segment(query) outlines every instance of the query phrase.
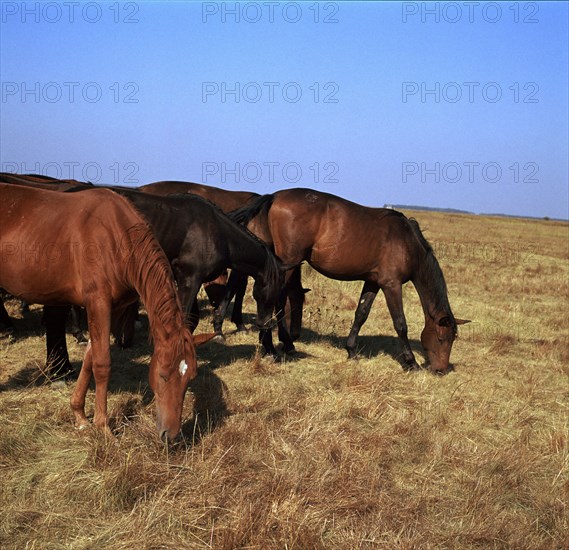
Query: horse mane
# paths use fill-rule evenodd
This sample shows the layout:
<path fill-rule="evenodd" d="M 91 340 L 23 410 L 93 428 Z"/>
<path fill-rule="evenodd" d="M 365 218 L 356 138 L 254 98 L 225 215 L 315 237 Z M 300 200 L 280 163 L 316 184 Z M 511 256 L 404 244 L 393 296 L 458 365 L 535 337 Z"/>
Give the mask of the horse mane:
<path fill-rule="evenodd" d="M 135 290 L 140 296 L 148 313 L 151 329 L 149 335 L 150 339 L 156 340 L 155 336 L 161 332 L 167 337 L 171 337 L 179 328 L 184 326 L 181 303 L 173 283 L 174 279 L 170 266 L 159 244 L 155 238 L 151 229 L 147 223 L 141 222 L 130 227 L 126 232 L 121 243 L 121 250 L 125 256 L 125 267 L 123 275 L 126 284 Z M 183 346 L 181 337 L 178 345 Z"/>
<path fill-rule="evenodd" d="M 246 225 L 262 211 L 266 212 L 272 204 L 275 197 L 275 194 L 265 194 L 257 197 L 252 201 L 245 205 L 228 213 L 228 217 L 240 225 Z"/>
<path fill-rule="evenodd" d="M 425 282 L 429 281 L 429 287 L 433 294 L 435 307 L 437 311 L 445 311 L 450 318 L 453 330 L 457 334 L 457 326 L 448 301 L 448 291 L 442 270 L 431 245 L 424 236 L 416 219 L 412 218 L 406 218 L 413 233 L 424 252 L 424 256 L 423 261 L 419 263 L 418 278 Z"/>

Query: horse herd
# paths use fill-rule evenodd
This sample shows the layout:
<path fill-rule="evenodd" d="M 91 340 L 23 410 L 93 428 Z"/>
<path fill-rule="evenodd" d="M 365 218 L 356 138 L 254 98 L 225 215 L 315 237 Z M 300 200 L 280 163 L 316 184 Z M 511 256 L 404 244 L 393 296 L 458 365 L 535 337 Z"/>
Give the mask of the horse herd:
<path fill-rule="evenodd" d="M 260 342 L 266 354 L 277 355 L 271 331 L 275 315 L 284 353 L 294 353 L 294 340 L 299 336 L 305 289 L 301 285 L 300 264 L 305 261 L 323 275 L 340 280 L 363 280 L 364 284 L 346 346 L 350 358 L 355 357 L 357 336 L 381 288 L 403 349 L 399 360 L 405 369 L 419 368 L 409 344 L 402 300 L 402 284 L 412 281 L 419 295 L 426 322 L 420 338 L 432 372 L 448 371 L 450 354 L 460 320 L 452 314 L 443 273 L 417 222 L 394 210 L 365 207 L 324 192 L 299 188 L 283 190 L 267 195 L 226 190 L 188 182 L 156 182 L 136 188 L 104 186 L 43 176 L 0 173 L 0 288 L 26 302 L 44 304 L 48 367 L 53 375 L 66 375 L 72 371 L 66 347 L 65 324 L 71 306 L 82 306 L 87 310 L 89 341 L 71 401 L 77 427 L 86 427 L 85 398 L 91 378 L 95 380 L 94 425 L 107 428 L 107 390 L 110 373 L 110 333 L 123 345 L 130 345 L 140 297 L 146 308 L 154 348 L 149 369 L 149 382 L 155 396 L 158 433 L 163 440 L 173 441 L 180 431 L 184 396 L 189 381 L 198 374 L 195 347 L 221 333 L 222 322 L 231 300 L 235 296 L 232 320 L 242 327 L 241 304 L 249 276 L 253 278 Z M 231 275 L 215 301 L 214 333 L 194 335 L 199 318 L 196 296 L 201 285 L 220 278 L 229 267 Z M 0 320 L 10 320 L 0 300 Z"/>

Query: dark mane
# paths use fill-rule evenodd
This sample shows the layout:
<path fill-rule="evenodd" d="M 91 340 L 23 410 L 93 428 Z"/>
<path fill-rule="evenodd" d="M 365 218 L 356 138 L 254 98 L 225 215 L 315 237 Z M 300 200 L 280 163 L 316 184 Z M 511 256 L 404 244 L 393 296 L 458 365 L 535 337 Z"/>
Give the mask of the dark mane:
<path fill-rule="evenodd" d="M 430 281 L 430 289 L 434 297 L 436 310 L 448 312 L 453 328 L 456 334 L 457 329 L 454 317 L 452 313 L 448 299 L 448 291 L 444 277 L 438 261 L 435 256 L 434 251 L 431 245 L 424 236 L 416 219 L 412 218 L 406 218 L 414 234 L 425 253 L 424 261 L 419 264 L 419 269 L 418 278 L 425 282 Z"/>

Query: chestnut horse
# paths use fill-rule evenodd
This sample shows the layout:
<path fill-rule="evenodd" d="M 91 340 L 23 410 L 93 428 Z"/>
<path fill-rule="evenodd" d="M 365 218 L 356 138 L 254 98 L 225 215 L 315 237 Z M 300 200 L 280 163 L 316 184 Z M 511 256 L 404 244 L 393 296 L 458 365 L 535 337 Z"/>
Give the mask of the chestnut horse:
<path fill-rule="evenodd" d="M 21 186 L 0 184 L 0 203 L 2 207 L 2 222 L 0 226 L 0 286 L 12 294 L 29 302 L 56 306 L 81 305 L 87 308 L 90 338 L 76 386 L 71 398 L 71 405 L 78 428 L 86 426 L 85 399 L 90 379 L 95 378 L 95 426 L 108 427 L 107 392 L 110 373 L 110 335 L 111 312 L 124 307 L 140 296 L 147 308 L 154 346 L 149 371 L 149 383 L 155 395 L 158 433 L 162 439 L 171 440 L 179 434 L 184 396 L 188 383 L 197 373 L 195 344 L 208 340 L 212 335 L 193 338 L 184 325 L 183 314 L 168 261 L 148 226 L 127 200 L 110 191 L 102 189 L 74 196 Z"/>
<path fill-rule="evenodd" d="M 187 193 L 200 196 L 215 204 L 226 213 L 244 207 L 259 197 L 257 193 L 245 191 L 232 191 L 197 183 L 178 181 L 160 181 L 139 187 L 138 190 L 145 193 L 162 196 Z M 301 267 L 299 265 L 293 268 L 293 272 L 287 280 L 285 310 L 285 320 L 291 337 L 294 341 L 299 337 L 302 323 L 302 311 L 306 293 L 310 289 L 303 289 L 301 282 Z M 232 272 L 229 286 L 226 290 L 225 299 L 221 301 L 222 307 L 213 304 L 217 311 L 214 317 L 214 330 L 221 335 L 223 319 L 230 301 L 235 295 L 235 299 L 231 319 L 239 330 L 244 330 L 242 311 L 243 300 L 247 285 L 247 277 L 237 272 Z M 256 235 L 262 239 L 262 235 Z"/>
<path fill-rule="evenodd" d="M 420 337 L 432 371 L 447 371 L 453 342 L 457 335 L 457 325 L 466 322 L 455 318 L 450 308 L 444 277 L 433 250 L 422 234 L 417 222 L 394 210 L 366 207 L 327 193 L 296 187 L 260 197 L 231 215 L 235 220 L 245 224 L 266 242 L 272 244 L 277 255 L 286 263 L 297 263 L 304 260 L 326 277 L 342 280 L 364 280 L 364 285 L 346 347 L 350 358 L 356 357 L 356 340 L 361 327 L 368 317 L 372 304 L 379 289 L 383 291 L 396 331 L 403 346 L 401 362 L 405 369 L 419 368 L 409 344 L 402 300 L 402 284 L 412 281 L 420 297 L 425 317 L 425 326 Z M 283 324 L 279 322 L 279 331 L 285 344 L 285 351 L 293 351 L 294 347 Z"/>

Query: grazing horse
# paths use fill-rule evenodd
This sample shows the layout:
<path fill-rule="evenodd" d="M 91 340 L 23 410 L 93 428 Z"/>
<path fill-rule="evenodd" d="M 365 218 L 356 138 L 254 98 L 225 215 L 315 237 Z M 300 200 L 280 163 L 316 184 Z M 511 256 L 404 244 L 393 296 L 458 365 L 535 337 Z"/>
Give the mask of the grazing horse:
<path fill-rule="evenodd" d="M 210 201 L 227 213 L 246 206 L 250 202 L 261 196 L 257 193 L 245 191 L 232 191 L 197 183 L 178 181 L 161 181 L 141 186 L 137 189 L 142 192 L 155 195 L 164 196 L 175 194 L 190 194 L 200 196 Z M 305 295 L 310 289 L 303 289 L 301 283 L 301 267 L 299 265 L 293 268 L 293 273 L 288 279 L 286 290 L 285 317 L 288 321 L 289 333 L 294 341 L 299 337 L 302 323 L 302 313 Z M 239 330 L 245 330 L 242 314 L 242 306 L 248 278 L 233 272 L 230 279 L 230 284 L 221 308 L 213 304 L 217 311 L 214 316 L 214 330 L 221 334 L 223 319 L 227 308 L 234 295 L 235 301 L 231 318 Z"/>
<path fill-rule="evenodd" d="M 295 188 L 260 197 L 245 207 L 232 214 L 233 219 L 245 224 L 266 242 L 274 246 L 276 254 L 286 263 L 297 263 L 304 260 L 325 276 L 341 280 L 364 280 L 364 285 L 346 347 L 350 358 L 356 357 L 356 340 L 361 327 L 366 320 L 377 292 L 382 289 L 397 333 L 403 346 L 401 361 L 405 369 L 419 368 L 408 340 L 402 300 L 402 284 L 412 281 L 419 295 L 425 316 L 425 326 L 420 337 L 432 371 L 444 372 L 448 369 L 451 347 L 457 335 L 457 325 L 466 322 L 455 318 L 449 304 L 444 276 L 431 247 L 422 234 L 417 222 L 394 210 L 365 207 L 330 194 L 308 189 Z M 284 333 L 281 338 L 285 343 L 285 351 L 291 351 L 295 348 Z M 283 324 L 279 323 L 279 332 L 287 332 Z"/>
<path fill-rule="evenodd" d="M 108 427 L 107 392 L 110 373 L 110 348 L 109 337 L 112 311 L 123 308 L 141 296 L 148 313 L 154 347 L 149 370 L 149 382 L 155 396 L 158 432 L 162 439 L 171 440 L 179 434 L 184 396 L 188 383 L 197 373 L 195 346 L 211 336 L 193 337 L 184 324 L 183 314 L 168 261 L 147 224 L 127 200 L 108 190 L 102 189 L 74 196 L 21 186 L 0 184 L 0 202 L 2 206 L 2 222 L 0 226 L 0 285 L 13 295 L 32 303 L 39 303 L 59 307 L 73 304 L 87 307 L 90 337 L 71 403 L 77 426 L 84 427 L 88 422 L 85 412 L 85 399 L 91 377 L 95 378 L 95 426 Z"/>

